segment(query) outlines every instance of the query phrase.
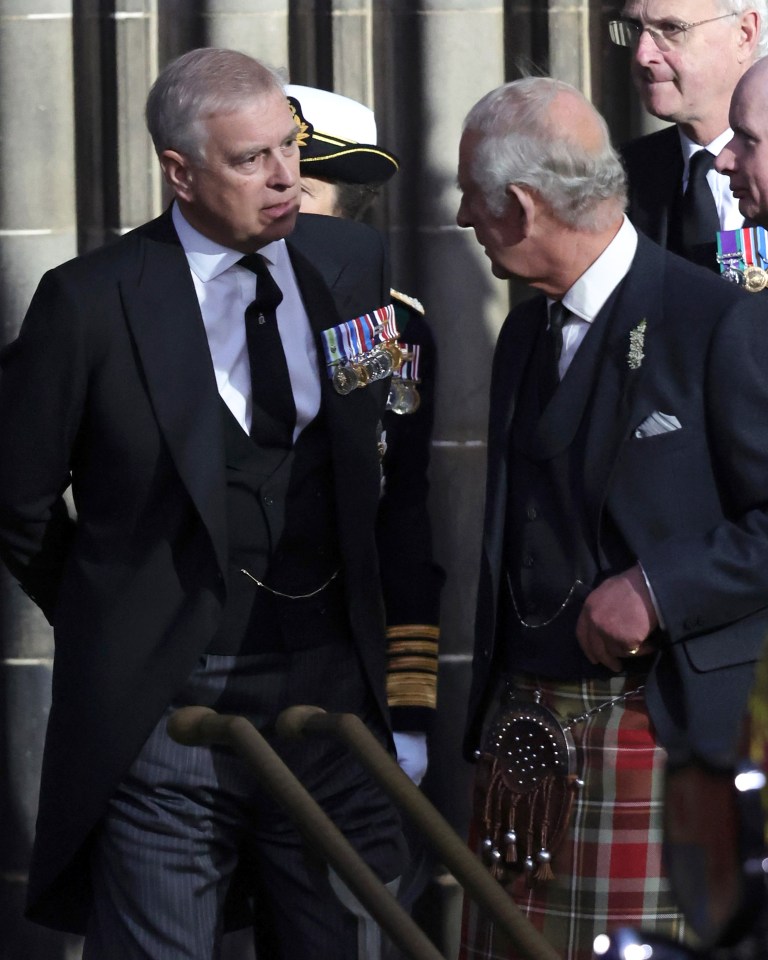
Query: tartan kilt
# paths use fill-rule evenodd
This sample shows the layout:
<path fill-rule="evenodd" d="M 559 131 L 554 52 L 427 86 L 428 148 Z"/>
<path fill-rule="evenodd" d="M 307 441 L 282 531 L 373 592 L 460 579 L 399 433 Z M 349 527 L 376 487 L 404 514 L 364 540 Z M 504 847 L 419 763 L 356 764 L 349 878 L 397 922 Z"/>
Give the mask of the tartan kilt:
<path fill-rule="evenodd" d="M 623 926 L 639 927 L 679 940 L 685 934 L 683 917 L 674 899 L 662 862 L 662 808 L 666 754 L 654 739 L 643 695 L 640 691 L 631 698 L 600 711 L 570 728 L 576 747 L 578 774 L 584 785 L 577 792 L 566 834 L 552 857 L 553 879 L 530 887 L 524 874 L 518 871 L 503 881 L 508 893 L 563 960 L 592 960 L 594 938 Z M 563 719 L 580 715 L 641 684 L 642 679 L 619 676 L 607 680 L 572 682 L 541 680 L 526 675 L 512 678 L 517 691 L 532 695 L 540 689 L 543 704 Z M 460 960 L 524 960 L 479 908 L 465 896 L 463 915 Z M 469 844 L 480 855 L 485 785 L 477 775 Z"/>

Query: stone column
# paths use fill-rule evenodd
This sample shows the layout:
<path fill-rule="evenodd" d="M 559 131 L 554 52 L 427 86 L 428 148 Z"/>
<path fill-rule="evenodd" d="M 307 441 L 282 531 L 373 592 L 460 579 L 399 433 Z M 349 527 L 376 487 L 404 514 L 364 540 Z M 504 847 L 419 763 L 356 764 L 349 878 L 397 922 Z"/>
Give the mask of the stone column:
<path fill-rule="evenodd" d="M 503 6 L 481 0 L 393 0 L 384 23 L 379 22 L 373 50 L 387 58 L 377 65 L 376 109 L 382 140 L 400 156 L 401 171 L 388 187 L 389 225 L 395 286 L 421 299 L 438 347 L 437 410 L 431 462 L 431 494 L 436 556 L 448 573 L 442 603 L 437 723 L 430 744 L 430 766 L 423 788 L 457 831 L 464 836 L 468 825 L 471 769 L 460 754 L 468 692 L 484 488 L 489 377 L 493 347 L 510 299 L 507 285 L 494 279 L 472 232 L 459 230 L 455 221 L 459 199 L 455 184 L 462 119 L 476 100 L 505 79 Z M 448 877 L 427 892 L 416 913 L 449 957 L 456 955 L 461 900 L 457 888 Z"/>
<path fill-rule="evenodd" d="M 236 49 L 263 60 L 271 66 L 277 68 L 288 67 L 288 0 L 207 0 L 198 14 L 203 45 Z"/>
<path fill-rule="evenodd" d="M 106 12 L 100 0 L 80 0 L 75 23 L 75 70 L 77 117 L 78 209 L 80 252 L 92 249 L 112 240 L 158 214 L 162 205 L 161 177 L 159 167 L 144 123 L 144 108 L 147 92 L 158 71 L 158 0 L 113 0 L 112 10 Z"/>
<path fill-rule="evenodd" d="M 335 91 L 364 103 L 375 110 L 374 79 L 374 67 L 376 59 L 382 48 L 384 38 L 373 35 L 374 18 L 373 14 L 374 0 L 331 0 L 332 45 L 333 53 L 333 87 Z"/>
<path fill-rule="evenodd" d="M 549 0 L 549 52 L 550 72 L 553 77 L 569 83 L 578 88 L 591 100 L 592 94 L 592 79 L 590 49 L 590 0 Z"/>
<path fill-rule="evenodd" d="M 0 168 L 3 172 L 0 193 L 0 314 L 3 318 L 1 342 L 13 340 L 37 282 L 44 270 L 76 254 L 74 117 L 72 62 L 72 5 L 70 0 L 0 0 Z M 0 681 L 3 737 L 0 758 L 0 936 L 3 957 L 63 960 L 72 942 L 22 920 L 36 808 L 42 746 L 50 696 L 52 637 L 48 625 L 4 569 L 0 574 Z"/>

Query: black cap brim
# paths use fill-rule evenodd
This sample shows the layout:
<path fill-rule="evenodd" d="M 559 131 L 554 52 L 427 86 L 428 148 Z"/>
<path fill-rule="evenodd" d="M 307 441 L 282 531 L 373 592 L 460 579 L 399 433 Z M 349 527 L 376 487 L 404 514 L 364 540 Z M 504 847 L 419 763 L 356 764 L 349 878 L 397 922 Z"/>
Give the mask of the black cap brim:
<path fill-rule="evenodd" d="M 391 178 L 399 170 L 399 161 L 394 155 L 375 145 L 352 143 L 327 136 L 317 130 L 300 153 L 301 175 L 351 183 L 381 183 Z"/>

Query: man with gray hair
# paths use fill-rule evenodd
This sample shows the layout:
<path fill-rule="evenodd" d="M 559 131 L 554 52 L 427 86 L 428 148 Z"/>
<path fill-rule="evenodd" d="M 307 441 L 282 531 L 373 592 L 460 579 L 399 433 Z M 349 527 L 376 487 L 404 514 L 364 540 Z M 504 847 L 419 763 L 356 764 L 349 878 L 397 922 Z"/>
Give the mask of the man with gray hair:
<path fill-rule="evenodd" d="M 622 148 L 629 181 L 629 216 L 635 226 L 659 244 L 693 261 L 717 271 L 716 232 L 741 228 L 743 220 L 726 178 L 713 168 L 715 158 L 732 134 L 727 123 L 730 98 L 739 79 L 756 59 L 767 53 L 768 41 L 765 30 L 767 6 L 765 0 L 626 0 L 620 18 L 610 23 L 610 36 L 614 43 L 632 49 L 632 75 L 646 111 L 675 125 L 634 140 Z"/>
<path fill-rule="evenodd" d="M 638 234 L 624 214 L 625 178 L 602 119 L 576 89 L 548 78 L 526 78 L 495 89 L 472 108 L 465 122 L 459 153 L 459 227 L 472 227 L 497 277 L 522 279 L 541 294 L 513 309 L 502 328 L 494 358 L 491 392 L 486 506 L 478 592 L 476 640 L 465 746 L 467 758 L 478 762 L 471 843 L 564 960 L 590 960 L 595 936 L 629 923 L 679 938 L 685 929 L 661 862 L 661 789 L 665 759 L 695 753 L 717 763 L 732 758 L 752 672 L 768 623 L 768 513 L 764 494 L 768 466 L 767 383 L 763 372 L 768 356 L 762 308 L 749 295 L 665 251 Z M 516 958 L 481 915 L 467 905 L 463 941 L 464 958 Z"/>
<path fill-rule="evenodd" d="M 339 742 L 283 742 L 275 735 L 276 716 L 298 702 L 356 714 L 391 748 L 385 688 L 385 635 L 374 536 L 380 497 L 381 423 L 389 387 L 381 357 L 391 335 L 376 314 L 391 315 L 387 262 L 379 234 L 359 224 L 299 214 L 299 149 L 311 130 L 290 106 L 276 73 L 241 52 L 212 48 L 190 51 L 164 69 L 147 97 L 147 121 L 173 203 L 163 215 L 108 246 L 53 269 L 41 281 L 16 341 L 4 352 L 0 402 L 0 549 L 9 569 L 54 625 L 56 652 L 36 837 L 29 882 L 28 916 L 40 923 L 85 935 L 84 960 L 212 960 L 219 955 L 224 926 L 253 921 L 257 953 L 264 960 L 352 960 L 358 956 L 357 920 L 335 897 L 325 868 L 308 856 L 296 828 L 264 790 L 258 774 L 223 747 L 177 745 L 165 731 L 168 718 L 178 706 L 199 705 L 246 717 L 260 730 L 384 882 L 401 873 L 402 839 L 397 812 Z M 335 390 L 323 356 L 326 336 L 364 326 L 380 363 L 367 385 L 343 395 Z M 77 517 L 69 515 L 62 495 L 71 481 Z"/>

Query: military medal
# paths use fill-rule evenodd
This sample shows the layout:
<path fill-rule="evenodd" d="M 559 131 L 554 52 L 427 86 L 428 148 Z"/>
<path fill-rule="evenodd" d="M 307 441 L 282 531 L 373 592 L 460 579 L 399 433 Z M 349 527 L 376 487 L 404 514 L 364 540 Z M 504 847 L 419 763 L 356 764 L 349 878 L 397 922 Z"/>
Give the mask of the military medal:
<path fill-rule="evenodd" d="M 748 292 L 759 292 L 765 288 L 768 283 L 768 276 L 765 270 L 756 266 L 750 265 L 744 271 L 744 283 L 745 287 Z"/>
<path fill-rule="evenodd" d="M 717 241 L 718 247 L 718 259 L 722 276 L 728 280 L 744 286 L 747 291 L 753 293 L 760 292 L 768 287 L 768 272 L 764 266 L 768 260 L 766 254 L 766 237 L 764 227 L 747 227 L 736 230 L 719 232 Z"/>
<path fill-rule="evenodd" d="M 407 386 L 400 378 L 393 378 L 387 402 L 387 409 L 399 415 L 406 414 L 411 412 L 410 407 L 411 400 L 407 392 Z"/>
<path fill-rule="evenodd" d="M 386 408 L 399 415 L 406 415 L 414 413 L 419 408 L 421 400 L 417 387 L 421 380 L 419 374 L 420 352 L 420 346 L 401 343 L 400 348 L 402 359 L 401 366 L 393 377 Z"/>
<path fill-rule="evenodd" d="M 768 274 L 757 262 L 765 263 L 765 234 L 763 228 L 742 228 L 741 233 L 741 246 L 745 263 L 744 276 L 744 286 L 750 292 L 761 292 L 768 284 Z"/>
<path fill-rule="evenodd" d="M 717 240 L 717 258 L 723 278 L 740 286 L 744 283 L 742 255 L 737 242 L 738 230 L 718 231 Z"/>
<path fill-rule="evenodd" d="M 370 313 L 322 331 L 321 337 L 329 376 L 337 393 L 344 395 L 393 374 L 402 365 L 402 355 L 397 343 L 398 333 L 393 305 L 389 304 Z"/>
<path fill-rule="evenodd" d="M 345 395 L 349 393 L 360 385 L 360 381 L 356 371 L 352 365 L 339 365 L 335 370 L 332 377 L 334 389 L 341 395 Z"/>

